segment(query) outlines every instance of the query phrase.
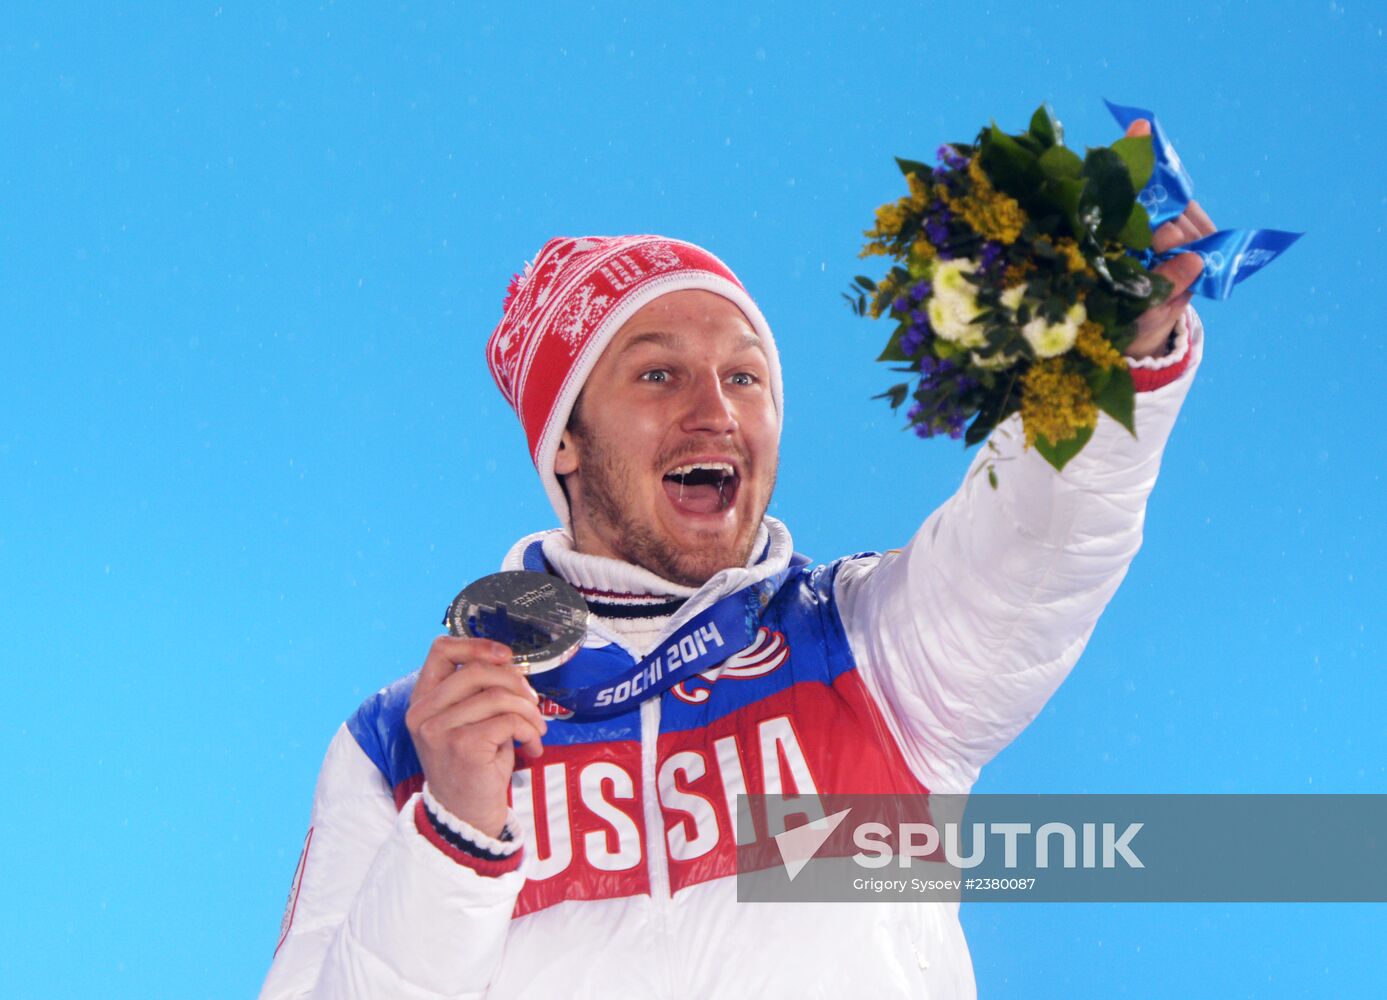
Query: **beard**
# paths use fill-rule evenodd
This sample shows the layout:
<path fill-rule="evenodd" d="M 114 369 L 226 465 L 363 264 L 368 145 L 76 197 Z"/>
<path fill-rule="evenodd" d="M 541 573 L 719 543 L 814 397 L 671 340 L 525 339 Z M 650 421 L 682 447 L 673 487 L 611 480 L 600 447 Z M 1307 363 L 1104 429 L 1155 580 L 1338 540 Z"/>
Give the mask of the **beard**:
<path fill-rule="evenodd" d="M 683 586 L 700 587 L 721 569 L 748 565 L 765 509 L 764 505 L 731 539 L 718 539 L 683 547 L 658 532 L 653 524 L 643 524 L 622 500 L 643 472 L 633 463 L 607 449 L 585 433 L 576 419 L 569 427 L 582 448 L 581 489 L 584 512 L 588 520 L 605 535 L 606 541 L 620 559 L 648 570 L 666 580 Z M 680 456 L 673 454 L 656 462 L 657 469 L 673 465 Z M 744 482 L 737 502 L 746 502 L 749 483 Z"/>

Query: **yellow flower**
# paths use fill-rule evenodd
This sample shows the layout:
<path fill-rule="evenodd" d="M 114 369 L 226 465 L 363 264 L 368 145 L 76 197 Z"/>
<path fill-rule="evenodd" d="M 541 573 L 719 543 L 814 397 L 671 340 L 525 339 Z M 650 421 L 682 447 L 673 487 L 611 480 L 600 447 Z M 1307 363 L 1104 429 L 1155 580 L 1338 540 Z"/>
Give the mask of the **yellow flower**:
<path fill-rule="evenodd" d="M 910 194 L 894 202 L 880 206 L 875 213 L 876 225 L 862 233 L 868 240 L 858 258 L 876 256 L 891 256 L 899 258 L 904 250 L 898 244 L 902 229 L 909 217 L 922 213 L 933 192 L 932 186 L 927 184 L 913 173 L 906 176 Z"/>
<path fill-rule="evenodd" d="M 906 200 L 910 208 L 917 212 L 921 212 L 934 193 L 933 185 L 925 183 L 914 171 L 906 175 L 907 184 L 911 195 Z"/>
<path fill-rule="evenodd" d="M 931 261 L 936 253 L 936 248 L 921 236 L 912 245 L 907 260 L 908 270 L 912 277 L 917 279 L 929 276 L 931 269 Z"/>
<path fill-rule="evenodd" d="M 898 202 L 880 206 L 876 211 L 876 226 L 867 235 L 880 236 L 897 236 L 905 219 L 905 212 Z"/>
<path fill-rule="evenodd" d="M 1080 326 L 1074 347 L 1080 354 L 1105 370 L 1120 367 L 1125 363 L 1123 357 L 1104 336 L 1102 326 L 1093 322 L 1084 322 Z"/>
<path fill-rule="evenodd" d="M 1023 390 L 1021 412 L 1027 446 L 1033 445 L 1039 434 L 1056 444 L 1076 436 L 1080 430 L 1095 427 L 1097 420 L 1097 409 L 1087 382 L 1082 376 L 1065 370 L 1062 359 L 1056 358 L 1036 363 L 1022 378 Z"/>
<path fill-rule="evenodd" d="M 1076 242 L 1072 239 L 1067 237 L 1061 237 L 1054 242 L 1055 247 L 1070 272 L 1081 272 L 1086 270 L 1088 266 L 1086 261 Z"/>
<path fill-rule="evenodd" d="M 944 186 L 940 188 L 940 193 L 951 209 L 961 215 L 970 226 L 985 238 L 1009 244 L 1017 239 L 1026 221 L 1026 215 L 1016 200 L 994 189 L 975 156 L 969 162 L 968 173 L 973 186 L 963 197 L 952 197 Z"/>
<path fill-rule="evenodd" d="M 1010 287 L 1026 284 L 1027 277 L 1034 269 L 1033 264 L 1028 260 L 1019 264 L 1009 265 L 1003 273 L 1003 286 Z"/>

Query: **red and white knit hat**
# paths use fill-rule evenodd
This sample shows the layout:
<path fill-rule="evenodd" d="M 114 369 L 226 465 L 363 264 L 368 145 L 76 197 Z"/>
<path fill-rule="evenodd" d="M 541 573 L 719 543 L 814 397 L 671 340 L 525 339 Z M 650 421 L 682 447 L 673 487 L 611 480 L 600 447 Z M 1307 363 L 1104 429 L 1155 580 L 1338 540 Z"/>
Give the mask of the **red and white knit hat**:
<path fill-rule="evenodd" d="M 488 366 L 500 390 L 519 416 L 534 462 L 553 507 L 566 527 L 570 521 L 567 502 L 553 469 L 558 444 L 583 385 L 612 336 L 640 308 L 663 294 L 694 288 L 714 292 L 738 306 L 762 342 L 769 364 L 773 402 L 783 419 L 782 382 L 778 357 L 768 324 L 733 272 L 710 252 L 692 244 L 653 235 L 557 238 L 546 243 L 537 257 L 512 279 L 502 317 L 487 344 Z"/>

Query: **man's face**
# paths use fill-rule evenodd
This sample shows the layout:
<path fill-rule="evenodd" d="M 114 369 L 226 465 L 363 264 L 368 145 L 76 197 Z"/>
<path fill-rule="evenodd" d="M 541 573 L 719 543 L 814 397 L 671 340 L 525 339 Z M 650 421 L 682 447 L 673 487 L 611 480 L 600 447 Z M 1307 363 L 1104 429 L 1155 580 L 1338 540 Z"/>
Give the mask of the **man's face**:
<path fill-rule="evenodd" d="M 746 565 L 775 482 L 779 423 L 772 396 L 769 362 L 749 322 L 734 303 L 709 291 L 687 290 L 663 295 L 644 306 L 624 324 L 606 348 L 587 381 L 555 461 L 555 473 L 565 477 L 577 549 L 638 564 L 673 582 L 697 587 L 723 568 Z"/>

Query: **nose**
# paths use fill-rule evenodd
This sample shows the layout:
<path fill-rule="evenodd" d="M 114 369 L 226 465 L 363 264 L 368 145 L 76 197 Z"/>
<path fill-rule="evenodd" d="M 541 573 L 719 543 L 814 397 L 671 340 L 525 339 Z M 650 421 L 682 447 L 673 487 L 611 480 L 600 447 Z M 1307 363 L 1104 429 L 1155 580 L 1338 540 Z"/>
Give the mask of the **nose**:
<path fill-rule="evenodd" d="M 732 433 L 737 429 L 738 424 L 733 404 L 718 373 L 709 372 L 701 374 L 691 382 L 687 396 L 687 403 L 681 422 L 684 431 L 724 434 Z"/>

